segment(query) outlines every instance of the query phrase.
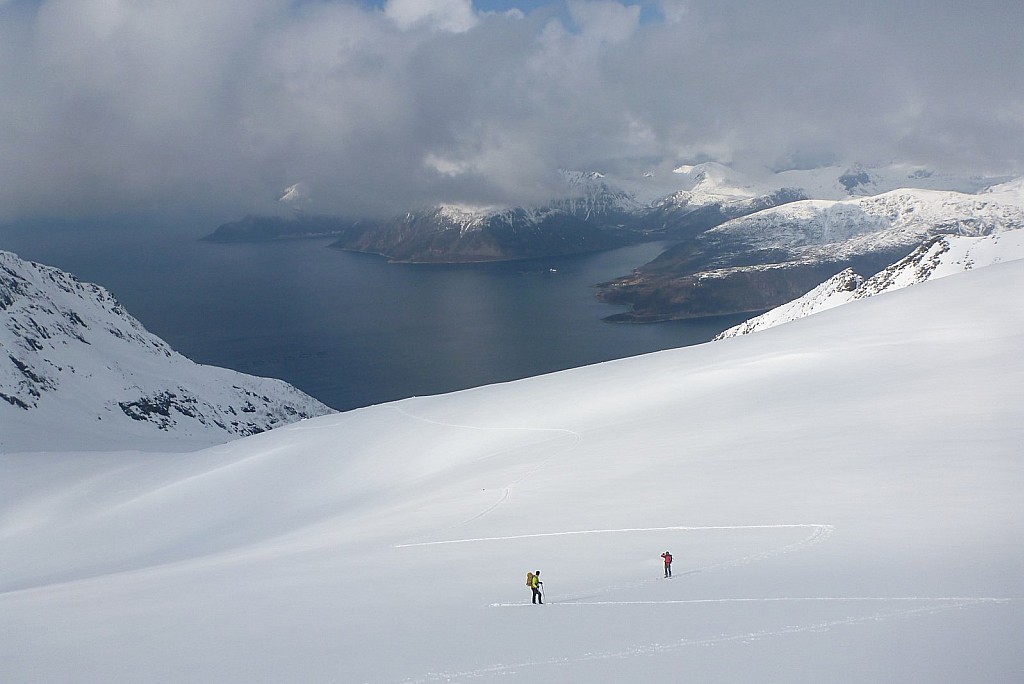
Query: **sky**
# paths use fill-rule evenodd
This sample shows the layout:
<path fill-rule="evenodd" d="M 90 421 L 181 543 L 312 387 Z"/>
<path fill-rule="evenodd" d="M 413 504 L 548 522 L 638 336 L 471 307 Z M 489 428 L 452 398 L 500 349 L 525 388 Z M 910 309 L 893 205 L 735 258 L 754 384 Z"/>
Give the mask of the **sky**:
<path fill-rule="evenodd" d="M 898 161 L 978 174 L 1024 174 L 1024 5 L 1017 0 L 966 2 L 919 0 L 782 0 L 768 4 L 733 0 L 533 0 L 526 2 L 490 0 L 204 0 L 0 0 L 0 222 L 37 217 L 84 218 L 123 212 L 205 211 L 229 218 L 274 210 L 286 188 L 301 181 L 309 211 L 380 216 L 439 201 L 481 205 L 539 203 L 560 192 L 559 169 L 630 171 L 710 160 L 752 169 Z"/>

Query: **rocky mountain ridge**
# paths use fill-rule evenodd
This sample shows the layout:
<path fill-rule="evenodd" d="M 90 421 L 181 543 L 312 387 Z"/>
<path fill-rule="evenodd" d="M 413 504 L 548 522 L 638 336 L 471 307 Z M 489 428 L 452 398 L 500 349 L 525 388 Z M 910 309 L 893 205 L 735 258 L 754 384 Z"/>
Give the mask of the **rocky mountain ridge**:
<path fill-rule="evenodd" d="M 3 352 L 0 362 L 0 450 L 8 452 L 59 448 L 77 450 L 128 448 L 140 437 L 162 439 L 170 450 L 187 450 L 261 432 L 299 420 L 331 413 L 331 409 L 280 380 L 256 377 L 221 368 L 196 364 L 173 350 L 166 342 L 146 330 L 103 286 L 82 282 L 62 270 L 23 260 L 11 252 L 0 251 L 0 311 L 3 315 L 0 337 Z"/>

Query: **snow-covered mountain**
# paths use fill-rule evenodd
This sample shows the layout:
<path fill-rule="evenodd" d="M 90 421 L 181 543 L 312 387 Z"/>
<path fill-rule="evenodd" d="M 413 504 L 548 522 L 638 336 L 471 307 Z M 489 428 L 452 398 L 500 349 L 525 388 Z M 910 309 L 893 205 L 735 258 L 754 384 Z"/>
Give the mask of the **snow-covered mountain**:
<path fill-rule="evenodd" d="M 382 254 L 401 262 L 454 262 L 506 260 L 596 251 L 644 240 L 687 240 L 727 221 L 792 202 L 805 199 L 839 200 L 903 188 L 975 192 L 991 182 L 980 178 L 963 178 L 907 165 L 867 168 L 859 165 L 778 172 L 769 170 L 741 171 L 719 163 L 707 162 L 691 165 L 661 166 L 655 169 L 608 172 L 561 170 L 562 188 L 549 202 L 534 206 L 475 206 L 448 202 L 413 210 L 386 220 L 320 215 L 305 185 L 299 182 L 284 190 L 280 203 L 293 209 L 292 216 L 251 216 L 221 225 L 205 239 L 223 242 L 257 241 L 330 235 L 338 238 L 335 247 Z"/>
<path fill-rule="evenodd" d="M 265 241 L 292 238 L 332 236 L 337 239 L 331 247 L 383 255 L 396 262 L 443 263 L 499 261 L 594 252 L 638 242 L 637 234 L 630 225 L 643 209 L 629 193 L 608 185 L 600 174 L 570 174 L 564 174 L 567 196 L 536 207 L 477 206 L 449 203 L 417 209 L 389 219 L 354 219 L 305 213 L 293 201 L 296 211 L 292 216 L 248 216 L 241 220 L 223 224 L 204 239 L 221 242 Z M 283 200 L 301 192 L 301 186 L 291 186 Z"/>
<path fill-rule="evenodd" d="M 0 251 L 0 345 L 3 349 L 0 368 L 0 451 L 82 450 L 132 448 L 139 443 L 159 444 L 167 450 L 189 450 L 260 432 L 304 418 L 325 415 L 332 410 L 282 381 L 251 376 L 226 369 L 195 364 L 145 329 L 101 286 L 85 283 L 58 269 L 23 260 L 9 252 Z"/>
<path fill-rule="evenodd" d="M 335 247 L 382 254 L 397 262 L 463 262 L 507 260 L 586 253 L 618 247 L 638 240 L 630 225 L 643 209 L 631 195 L 606 183 L 599 173 L 564 173 L 569 192 L 567 196 L 538 207 L 482 207 L 446 204 L 411 212 L 388 221 L 367 221 L 339 234 Z"/>
<path fill-rule="evenodd" d="M 552 210 L 566 213 L 586 221 L 596 221 L 610 227 L 618 227 L 633 221 L 645 211 L 648 205 L 631 192 L 610 180 L 601 172 L 576 172 L 562 171 L 562 177 L 566 181 L 569 191 L 568 196 L 554 199 L 545 206 Z"/>
<path fill-rule="evenodd" d="M 980 179 L 964 179 L 903 167 L 876 169 L 830 167 L 808 171 L 744 173 L 719 163 L 708 162 L 674 168 L 670 174 L 649 172 L 636 177 L 623 177 L 599 172 L 561 171 L 566 184 L 565 196 L 538 207 L 474 207 L 447 204 L 416 211 L 391 221 L 359 222 L 358 228 L 341 234 L 337 247 L 382 253 L 398 261 L 456 261 L 503 259 L 572 253 L 619 246 L 624 241 L 647 239 L 687 239 L 731 220 L 809 198 L 836 201 L 885 188 L 909 187 L 978 190 Z"/>
<path fill-rule="evenodd" d="M 1024 667 L 1024 458 L 1024 305 L 1024 261 L 1018 259 L 887 293 L 761 333 L 440 396 L 415 398 L 310 420 L 194 453 L 0 455 L 0 681 L 16 683 L 327 682 L 419 683 L 444 682 L 786 682 L 790 684 L 979 682 L 1018 684 Z M 540 569 L 546 605 L 531 606 L 525 572 Z M 674 554 L 674 578 L 664 580 L 660 555 Z"/>
<path fill-rule="evenodd" d="M 619 247 L 635 241 L 606 215 L 585 214 L 591 206 L 568 203 L 564 207 L 553 205 L 534 209 L 518 208 L 490 208 L 444 205 L 410 213 L 388 221 L 362 222 L 340 233 L 331 247 L 383 255 L 395 262 L 422 263 L 448 263 L 500 261 L 586 253 Z M 578 210 L 584 217 L 575 215 Z"/>
<path fill-rule="evenodd" d="M 841 200 L 802 200 L 767 209 L 724 223 L 672 248 L 631 275 L 604 285 L 602 297 L 610 302 L 633 305 L 633 312 L 617 315 L 624 320 L 660 320 L 729 313 L 763 311 L 803 295 L 831 275 L 846 268 L 871 274 L 900 258 L 936 235 L 984 236 L 1024 228 L 1024 178 L 971 194 L 949 191 L 910 189 L 894 190 L 879 195 Z"/>
<path fill-rule="evenodd" d="M 886 249 L 912 247 L 931 236 L 938 234 L 978 236 L 1024 227 L 1024 178 L 974 194 L 913 189 L 895 190 L 878 195 L 837 201 L 807 200 L 772 208 L 729 222 L 710 231 L 707 238 L 720 242 L 740 242 L 752 250 L 785 250 L 797 258 L 825 255 L 842 257 Z"/>
<path fill-rule="evenodd" d="M 1024 230 L 1014 230 L 981 237 L 943 235 L 932 238 L 908 256 L 867 279 L 850 269 L 846 269 L 800 297 L 720 333 L 715 339 L 723 339 L 770 328 L 850 302 L 969 270 L 1007 261 L 1024 259 Z"/>

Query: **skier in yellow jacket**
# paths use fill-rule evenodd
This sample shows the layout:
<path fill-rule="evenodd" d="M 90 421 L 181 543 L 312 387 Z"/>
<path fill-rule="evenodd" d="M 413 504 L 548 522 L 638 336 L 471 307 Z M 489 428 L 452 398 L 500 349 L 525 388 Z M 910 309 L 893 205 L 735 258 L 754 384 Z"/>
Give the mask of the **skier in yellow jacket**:
<path fill-rule="evenodd" d="M 543 583 L 540 579 L 540 570 L 527 573 L 527 586 L 531 588 L 532 592 L 532 604 L 543 604 L 541 589 Z"/>

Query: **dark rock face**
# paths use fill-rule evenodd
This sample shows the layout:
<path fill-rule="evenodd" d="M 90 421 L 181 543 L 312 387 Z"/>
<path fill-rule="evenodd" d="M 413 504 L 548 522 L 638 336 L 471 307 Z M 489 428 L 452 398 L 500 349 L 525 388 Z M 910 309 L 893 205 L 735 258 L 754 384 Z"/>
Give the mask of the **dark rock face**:
<path fill-rule="evenodd" d="M 163 391 L 148 397 L 144 396 L 134 401 L 129 402 L 125 401 L 118 402 L 119 407 L 128 417 L 138 421 L 148 420 L 157 424 L 160 429 L 167 430 L 174 424 L 170 419 L 172 410 L 192 418 L 198 416 L 195 409 L 196 399 L 187 395 L 179 397 L 178 393 L 167 391 Z"/>
<path fill-rule="evenodd" d="M 350 231 L 344 234 L 332 246 L 337 248 L 382 254 L 397 262 L 424 263 L 446 263 L 512 260 L 546 256 L 559 256 L 599 251 L 626 245 L 635 240 L 627 233 L 613 231 L 604 226 L 591 224 L 574 216 L 554 212 L 540 216 L 532 215 L 523 210 L 515 210 L 488 217 L 472 227 L 456 223 L 437 212 L 414 214 L 368 229 Z"/>
<path fill-rule="evenodd" d="M 858 187 L 869 185 L 872 181 L 870 176 L 863 168 L 855 166 L 844 173 L 836 180 L 846 189 L 848 193 L 854 193 Z"/>
<path fill-rule="evenodd" d="M 261 424 L 258 417 L 252 415 L 258 412 L 257 406 L 248 398 L 239 410 L 249 416 L 249 420 L 235 420 L 205 415 L 203 403 L 184 388 L 179 387 L 174 391 L 166 390 L 131 401 L 119 401 L 118 405 L 124 414 L 134 420 L 152 423 L 161 430 L 168 431 L 174 429 L 177 424 L 176 417 L 183 417 L 195 420 L 204 425 L 214 425 L 222 430 L 241 436 L 249 436 L 258 434 L 283 423 L 281 418 L 273 417 L 266 423 Z M 283 406 L 284 410 L 289 420 L 298 420 L 313 417 L 314 413 L 297 409 L 291 406 Z M 253 399 L 262 404 L 269 404 L 273 401 L 267 396 L 262 396 L 235 385 L 234 390 Z M 223 413 L 238 416 L 234 407 L 228 405 Z"/>

